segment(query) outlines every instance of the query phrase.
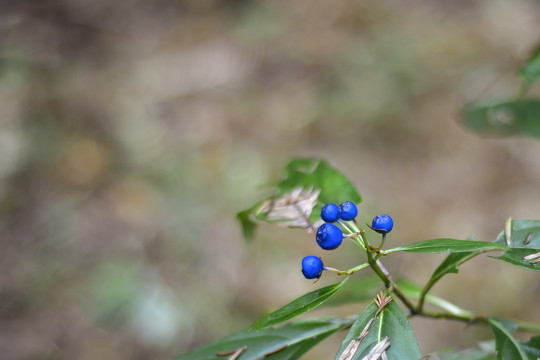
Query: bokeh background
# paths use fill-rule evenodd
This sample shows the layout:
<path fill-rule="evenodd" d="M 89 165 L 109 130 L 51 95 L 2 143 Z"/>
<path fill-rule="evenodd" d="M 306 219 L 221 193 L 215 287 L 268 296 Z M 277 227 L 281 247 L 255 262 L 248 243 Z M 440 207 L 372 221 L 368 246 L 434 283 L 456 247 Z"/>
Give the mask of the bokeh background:
<path fill-rule="evenodd" d="M 263 225 L 253 243 L 245 244 L 235 214 L 268 194 L 268 185 L 280 179 L 282 168 L 291 157 L 306 156 L 326 159 L 350 178 L 364 198 L 358 219 L 363 222 L 382 212 L 393 215 L 396 225 L 388 243 L 397 244 L 438 237 L 494 239 L 504 226 L 505 218 L 540 218 L 540 143 L 531 139 L 485 139 L 469 133 L 459 123 L 460 107 L 476 100 L 515 96 L 521 85 L 515 71 L 540 39 L 540 3 L 533 0 L 408 0 L 287 0 L 37 1 L 21 0 L 0 2 L 0 353 L 3 359 L 168 359 L 229 333 L 246 328 L 258 318 L 310 290 L 337 281 L 330 273 L 317 284 L 304 280 L 299 271 L 300 258 L 309 254 L 324 255 L 326 264 L 344 269 L 359 263 L 354 246 L 322 254 L 308 233 Z M 538 275 L 484 257 L 441 282 L 432 291 L 476 312 L 540 321 Z M 444 347 L 469 346 L 490 336 L 489 330 L 446 321 L 412 319 L 423 353 Z M 425 282 L 442 256 L 396 255 L 384 263 L 395 275 Z M 307 359 L 331 359 L 345 334 L 340 334 L 306 355 Z M 352 314 L 362 311 L 363 304 L 313 312 L 317 314 Z"/>

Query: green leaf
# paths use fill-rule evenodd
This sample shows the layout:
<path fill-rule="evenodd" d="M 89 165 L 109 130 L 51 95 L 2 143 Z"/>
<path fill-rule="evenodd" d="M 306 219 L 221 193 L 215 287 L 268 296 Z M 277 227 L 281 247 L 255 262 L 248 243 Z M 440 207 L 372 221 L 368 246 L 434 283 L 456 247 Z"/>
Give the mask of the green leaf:
<path fill-rule="evenodd" d="M 342 289 L 324 303 L 324 306 L 335 306 L 364 301 L 372 299 L 376 296 L 377 292 L 383 284 L 378 276 L 373 274 L 374 275 L 360 276 L 356 276 L 349 280 L 348 286 Z"/>
<path fill-rule="evenodd" d="M 540 263 L 532 263 L 524 258 L 531 255 L 539 252 L 539 250 L 522 249 L 517 248 L 511 249 L 497 257 L 491 257 L 495 259 L 501 260 L 513 265 L 525 268 L 531 270 L 536 271 L 540 271 Z"/>
<path fill-rule="evenodd" d="M 506 245 L 508 244 L 507 234 L 511 240 L 509 246 L 512 248 L 535 249 L 540 249 L 540 220 L 522 220 L 516 219 L 511 221 L 510 232 L 502 231 L 494 242 L 501 244 Z"/>
<path fill-rule="evenodd" d="M 426 240 L 410 244 L 400 247 L 393 248 L 385 251 L 386 254 L 396 252 L 430 253 L 442 253 L 449 252 L 454 253 L 476 251 L 507 250 L 508 248 L 506 245 L 490 242 L 463 240 L 442 238 L 438 239 Z"/>
<path fill-rule="evenodd" d="M 361 197 L 352 184 L 347 178 L 338 171 L 332 167 L 325 161 L 314 159 L 294 159 L 286 166 L 285 177 L 277 186 L 281 193 L 290 191 L 295 188 L 300 186 L 306 188 L 312 186 L 321 190 L 319 200 L 324 204 L 332 202 L 339 204 L 345 201 L 351 201 L 357 204 L 362 201 Z"/>
<path fill-rule="evenodd" d="M 217 354 L 230 352 L 245 347 L 240 359 L 256 359 L 291 360 L 297 359 L 315 345 L 329 336 L 351 325 L 354 319 L 334 318 L 312 318 L 293 322 L 284 326 L 276 328 L 269 328 L 259 331 L 241 331 L 189 352 L 176 358 L 176 360 L 198 360 L 225 359 L 228 358 Z"/>
<path fill-rule="evenodd" d="M 407 360 L 414 359 L 420 359 L 422 356 L 415 336 L 405 314 L 393 300 L 377 317 L 370 327 L 368 335 L 361 341 L 357 351 L 352 359 L 362 359 L 373 347 L 385 337 L 389 336 L 390 347 L 386 350 L 386 354 L 390 360 L 401 359 Z M 374 316 L 378 308 L 373 301 L 359 316 L 352 326 L 344 340 L 340 349 L 335 359 L 338 360 L 351 341 L 357 339 L 362 332 L 366 325 Z"/>
<path fill-rule="evenodd" d="M 435 283 L 441 278 L 445 275 L 449 273 L 458 273 L 459 271 L 457 267 L 466 261 L 482 253 L 482 251 L 477 251 L 475 252 L 470 252 L 450 253 L 447 257 L 437 268 L 432 275 L 430 279 L 427 284 L 430 285 Z M 471 237 L 466 240 L 472 241 L 474 237 Z"/>
<path fill-rule="evenodd" d="M 459 271 L 457 267 L 469 259 L 482 252 L 478 251 L 476 252 L 468 252 L 450 253 L 447 257 L 437 268 L 432 275 L 428 283 L 435 282 L 437 281 L 445 275 L 449 273 L 458 273 Z"/>
<path fill-rule="evenodd" d="M 469 129 L 481 135 L 494 136 L 529 136 L 540 137 L 540 100 L 522 100 L 520 101 L 508 101 L 495 103 L 475 104 L 465 107 L 462 111 L 462 123 Z"/>
<path fill-rule="evenodd" d="M 524 87 L 527 88 L 529 87 L 540 78 L 540 46 L 538 46 L 533 52 L 531 56 L 519 71 L 520 76 L 524 79 Z"/>
<path fill-rule="evenodd" d="M 275 325 L 280 324 L 312 309 L 322 304 L 338 291 L 346 282 L 350 278 L 348 277 L 339 283 L 318 289 L 302 296 L 294 300 L 283 307 L 270 314 L 254 323 L 250 328 L 260 330 Z"/>
<path fill-rule="evenodd" d="M 527 256 L 540 252 L 540 220 L 508 220 L 511 221 L 509 229 L 500 233 L 495 241 L 495 243 L 506 245 L 509 240 L 510 246 L 510 250 L 497 257 L 493 257 L 493 258 L 507 262 L 513 265 L 525 268 L 531 270 L 540 271 L 540 263 L 532 263 L 528 260 L 523 258 Z"/>
<path fill-rule="evenodd" d="M 515 360 L 527 360 L 527 357 L 516 340 L 512 337 L 512 333 L 518 328 L 518 324 L 507 320 L 496 318 L 489 318 L 488 320 L 495 336 L 497 355 L 498 360 L 510 359 Z"/>
<path fill-rule="evenodd" d="M 520 342 L 520 344 L 521 348 L 528 357 L 529 360 L 537 360 L 540 356 L 540 336 L 536 336 L 524 341 Z"/>
<path fill-rule="evenodd" d="M 320 219 L 320 211 L 323 205 L 330 203 L 340 204 L 345 201 L 351 201 L 357 204 L 363 200 L 351 182 L 342 174 L 331 166 L 325 161 L 314 159 L 294 159 L 286 166 L 283 180 L 276 184 L 275 195 L 267 198 L 247 209 L 239 212 L 237 216 L 241 223 L 244 235 L 247 240 L 253 239 L 257 221 L 264 221 L 290 227 L 307 227 L 302 225 L 307 218 L 313 223 Z M 282 212 L 278 219 L 269 215 L 273 208 L 274 200 L 288 197 L 299 189 L 304 189 L 306 193 L 310 190 L 316 201 L 308 210 L 299 212 L 295 204 L 290 204 L 291 212 Z M 302 210 L 306 210 L 305 206 Z"/>

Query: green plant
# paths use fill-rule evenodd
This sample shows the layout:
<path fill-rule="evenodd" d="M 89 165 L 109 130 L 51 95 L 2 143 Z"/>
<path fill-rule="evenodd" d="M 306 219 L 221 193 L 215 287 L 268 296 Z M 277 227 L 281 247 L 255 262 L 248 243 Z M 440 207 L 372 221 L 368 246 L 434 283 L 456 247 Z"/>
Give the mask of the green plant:
<path fill-rule="evenodd" d="M 336 356 L 336 360 L 369 359 L 421 359 L 422 354 L 408 320 L 412 316 L 462 321 L 468 324 L 487 325 L 492 329 L 494 340 L 467 352 L 453 351 L 428 355 L 423 358 L 446 359 L 510 359 L 527 360 L 540 358 L 540 335 L 519 342 L 513 335 L 516 331 L 527 331 L 540 334 L 540 324 L 474 314 L 430 293 L 432 287 L 446 275 L 457 272 L 460 265 L 484 253 L 495 252 L 494 259 L 534 271 L 540 270 L 540 220 L 514 220 L 509 218 L 499 236 L 492 242 L 446 238 L 429 239 L 384 250 L 384 241 L 394 222 L 388 215 L 377 216 L 369 227 L 383 235 L 380 243 L 371 243 L 364 229 L 354 219 L 358 212 L 355 204 L 361 203 L 361 197 L 349 180 L 325 161 L 313 159 L 295 159 L 286 166 L 284 179 L 276 184 L 276 194 L 237 214 L 247 240 L 253 239 L 258 223 L 262 221 L 316 233 L 316 239 L 323 249 L 336 249 L 344 238 L 349 238 L 366 258 L 365 262 L 346 270 L 324 267 L 322 260 L 314 256 L 303 258 L 302 271 L 308 279 L 319 278 L 323 270 L 334 271 L 344 278 L 340 282 L 309 292 L 254 323 L 249 329 L 234 334 L 180 356 L 177 360 L 210 359 L 297 359 L 325 338 L 344 329 L 349 329 Z M 536 51 L 520 72 L 524 79 L 524 85 L 516 100 L 487 105 L 471 105 L 463 110 L 463 123 L 469 128 L 484 134 L 540 136 L 540 101 L 522 98 L 531 84 L 540 78 L 540 54 Z M 370 269 L 381 282 L 368 282 L 355 288 L 367 292 L 383 284 L 379 294 L 357 317 L 320 317 L 291 321 L 296 317 L 321 305 L 346 288 L 350 278 L 362 269 Z M 400 252 L 417 253 L 449 253 L 422 287 L 407 280 L 394 278 L 381 263 L 383 259 L 391 261 L 392 254 Z M 327 214 L 328 208 L 322 205 L 346 202 L 348 210 L 340 209 L 340 227 L 326 222 L 316 230 L 320 215 L 326 220 L 335 220 L 335 213 Z M 348 296 L 347 301 L 362 301 L 366 296 L 358 293 L 356 298 Z M 428 303 L 437 310 L 426 308 Z"/>

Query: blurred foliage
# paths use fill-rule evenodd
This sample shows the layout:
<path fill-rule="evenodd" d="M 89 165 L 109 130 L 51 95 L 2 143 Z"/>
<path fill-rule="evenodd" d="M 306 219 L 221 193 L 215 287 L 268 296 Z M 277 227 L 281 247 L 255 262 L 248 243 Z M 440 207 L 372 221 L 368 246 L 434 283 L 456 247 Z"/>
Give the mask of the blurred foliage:
<path fill-rule="evenodd" d="M 540 44 L 536 46 L 529 59 L 524 64 L 519 72 L 520 76 L 523 78 L 524 84 L 522 88 L 526 91 L 533 84 L 540 78 Z"/>
<path fill-rule="evenodd" d="M 510 136 L 527 136 L 540 137 L 540 127 L 538 119 L 540 118 L 540 101 L 536 99 L 523 99 L 531 86 L 537 81 L 540 76 L 540 52 L 537 47 L 533 54 L 524 64 L 519 73 L 523 79 L 523 83 L 520 90 L 515 100 L 510 100 L 494 102 L 487 104 L 473 104 L 469 105 L 462 110 L 462 121 L 464 125 L 473 131 L 483 135 Z"/>
<path fill-rule="evenodd" d="M 540 137 L 540 126 L 538 120 L 540 113 L 540 100 L 529 100 L 508 101 L 492 104 L 474 105 L 463 110 L 463 123 L 470 129 L 483 135 L 500 136 L 529 136 Z"/>
<path fill-rule="evenodd" d="M 535 1 L 379 1 L 163 0 L 158 2 L 93 0 L 39 1 L 21 0 L 0 2 L 0 299 L 0 353 L 8 359 L 66 359 L 171 358 L 191 348 L 250 325 L 263 314 L 312 288 L 299 276 L 299 259 L 314 246 L 311 238 L 261 226 L 260 241 L 245 246 L 234 214 L 260 197 L 264 185 L 278 178 L 280 169 L 291 156 L 310 156 L 327 159 L 344 172 L 364 196 L 361 215 L 368 219 L 383 209 L 396 219 L 397 245 L 440 236 L 463 238 L 474 232 L 481 241 L 494 239 L 504 218 L 537 218 L 540 201 L 538 144 L 526 140 L 482 141 L 464 132 L 452 118 L 462 103 L 516 92 L 520 85 L 513 72 L 535 45 L 540 26 L 534 17 L 540 7 Z M 525 275 L 519 277 L 506 269 L 498 285 L 507 289 L 494 303 L 479 270 L 462 269 L 459 279 L 435 290 L 452 294 L 452 287 L 475 289 L 474 296 L 461 296 L 458 301 L 466 308 L 483 301 L 490 312 L 505 311 L 540 316 L 537 309 L 523 309 L 514 299 L 540 292 L 540 288 Z M 457 343 L 441 327 L 417 335 L 423 352 Z M 434 265 L 404 257 L 393 268 L 406 275 Z M 308 358 L 328 358 L 323 348 Z M 530 96 L 539 93 L 535 83 L 529 90 Z M 342 341 L 329 345 L 332 354 Z M 345 253 L 341 260 L 354 262 Z"/>

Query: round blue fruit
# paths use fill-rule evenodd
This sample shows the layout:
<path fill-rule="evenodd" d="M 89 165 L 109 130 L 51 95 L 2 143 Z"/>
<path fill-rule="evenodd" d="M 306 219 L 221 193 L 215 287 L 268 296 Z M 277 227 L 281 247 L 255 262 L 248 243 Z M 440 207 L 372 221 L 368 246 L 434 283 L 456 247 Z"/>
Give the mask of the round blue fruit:
<path fill-rule="evenodd" d="M 322 260 L 318 257 L 310 255 L 303 258 L 302 263 L 302 272 L 305 278 L 310 279 L 320 278 L 324 267 Z"/>
<path fill-rule="evenodd" d="M 342 220 L 349 221 L 355 219 L 358 213 L 357 207 L 354 203 L 350 201 L 346 201 L 339 206 L 339 216 Z"/>
<path fill-rule="evenodd" d="M 334 222 L 338 220 L 339 216 L 339 208 L 336 204 L 330 203 L 323 206 L 321 212 L 321 218 L 326 222 Z"/>
<path fill-rule="evenodd" d="M 330 223 L 325 223 L 319 227 L 316 234 L 316 240 L 319 245 L 322 249 L 328 250 L 332 250 L 337 248 L 342 242 L 343 238 L 343 234 L 340 228 Z"/>
<path fill-rule="evenodd" d="M 375 217 L 372 222 L 372 229 L 382 234 L 385 234 L 391 231 L 393 227 L 393 220 L 389 215 L 383 214 Z"/>

